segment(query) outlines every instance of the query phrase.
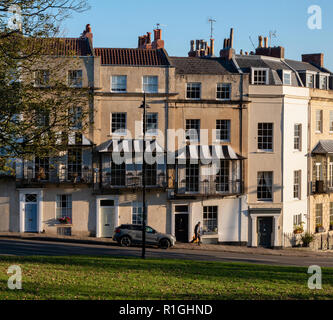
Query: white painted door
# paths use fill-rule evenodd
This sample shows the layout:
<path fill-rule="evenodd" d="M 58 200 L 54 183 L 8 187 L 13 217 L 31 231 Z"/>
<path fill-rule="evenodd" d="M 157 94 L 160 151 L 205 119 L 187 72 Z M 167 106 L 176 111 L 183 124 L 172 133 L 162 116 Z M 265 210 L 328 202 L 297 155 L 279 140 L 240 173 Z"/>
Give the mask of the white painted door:
<path fill-rule="evenodd" d="M 100 212 L 101 232 L 101 237 L 112 237 L 114 232 L 115 224 L 114 226 L 115 216 L 115 212 L 114 201 L 112 200 L 101 200 L 100 203 Z"/>

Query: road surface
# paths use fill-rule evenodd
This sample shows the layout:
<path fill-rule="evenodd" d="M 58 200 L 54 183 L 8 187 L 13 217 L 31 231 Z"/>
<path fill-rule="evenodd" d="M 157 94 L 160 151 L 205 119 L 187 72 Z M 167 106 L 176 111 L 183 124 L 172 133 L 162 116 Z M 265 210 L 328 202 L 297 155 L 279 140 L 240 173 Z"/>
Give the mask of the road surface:
<path fill-rule="evenodd" d="M 214 251 L 179 249 L 172 248 L 167 250 L 148 247 L 146 251 L 146 258 L 156 258 L 179 259 L 205 261 L 238 262 L 260 264 L 270 265 L 299 266 L 303 266 L 318 265 L 322 267 L 333 267 L 333 260 L 332 256 L 312 256 L 308 257 L 260 254 L 236 253 L 232 252 Z M 136 247 L 124 248 L 119 246 L 109 245 L 83 244 L 46 241 L 9 239 L 0 239 L 0 255 L 25 256 L 39 255 L 52 256 L 82 255 L 97 256 L 106 256 L 121 257 L 125 256 L 134 257 L 141 257 L 141 247 Z"/>

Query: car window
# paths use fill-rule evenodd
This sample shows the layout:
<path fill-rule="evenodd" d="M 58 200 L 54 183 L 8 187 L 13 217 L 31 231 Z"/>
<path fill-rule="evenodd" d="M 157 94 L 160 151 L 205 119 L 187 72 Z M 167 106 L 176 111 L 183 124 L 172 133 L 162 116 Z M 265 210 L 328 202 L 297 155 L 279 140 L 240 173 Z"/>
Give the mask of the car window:
<path fill-rule="evenodd" d="M 146 227 L 146 232 L 149 233 L 154 233 L 154 230 L 150 227 Z"/>

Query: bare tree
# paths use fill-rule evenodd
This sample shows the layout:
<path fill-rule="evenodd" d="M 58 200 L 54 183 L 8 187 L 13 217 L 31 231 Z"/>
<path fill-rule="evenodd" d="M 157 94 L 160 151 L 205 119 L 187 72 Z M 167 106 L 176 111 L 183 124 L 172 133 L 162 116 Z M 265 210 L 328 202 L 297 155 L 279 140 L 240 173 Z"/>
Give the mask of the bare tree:
<path fill-rule="evenodd" d="M 8 172 L 13 169 L 13 164 L 17 158 L 26 159 L 33 157 L 50 157 L 67 148 L 69 135 L 77 133 L 83 133 L 87 129 L 91 105 L 91 99 L 89 85 L 82 88 L 69 84 L 67 78 L 69 70 L 78 70 L 83 63 L 76 50 L 69 48 L 66 39 L 59 38 L 61 31 L 61 24 L 72 12 L 81 12 L 88 9 L 87 1 L 83 0 L 0 0 L 0 170 Z"/>

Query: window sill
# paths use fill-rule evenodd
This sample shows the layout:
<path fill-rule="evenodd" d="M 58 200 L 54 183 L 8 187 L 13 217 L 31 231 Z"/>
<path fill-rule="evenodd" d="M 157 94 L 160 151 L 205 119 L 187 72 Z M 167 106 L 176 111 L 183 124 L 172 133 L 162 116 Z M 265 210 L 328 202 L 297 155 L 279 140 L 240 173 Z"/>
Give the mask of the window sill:
<path fill-rule="evenodd" d="M 271 199 L 266 199 L 268 200 L 262 199 L 259 200 L 258 198 L 257 202 L 260 203 L 271 203 L 274 201 Z"/>
<path fill-rule="evenodd" d="M 218 237 L 218 232 L 203 232 L 202 237 L 203 238 L 214 238 Z"/>
<path fill-rule="evenodd" d="M 127 136 L 127 132 L 120 132 L 118 133 L 111 133 L 107 136 L 112 137 L 112 136 L 119 137 L 123 137 Z"/>
<path fill-rule="evenodd" d="M 258 150 L 254 153 L 265 154 L 274 154 L 275 152 L 271 150 Z"/>

